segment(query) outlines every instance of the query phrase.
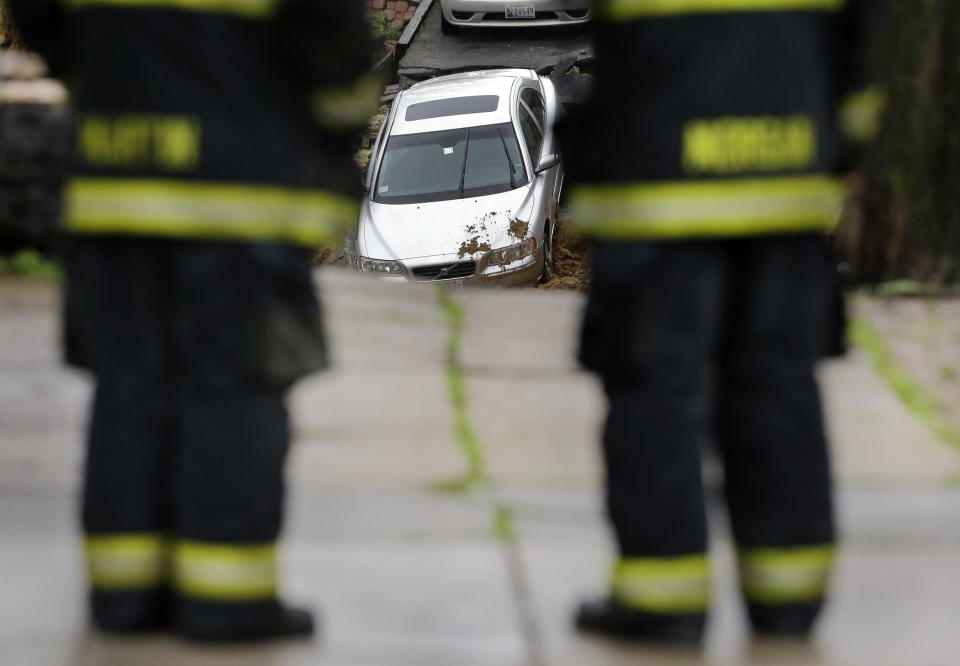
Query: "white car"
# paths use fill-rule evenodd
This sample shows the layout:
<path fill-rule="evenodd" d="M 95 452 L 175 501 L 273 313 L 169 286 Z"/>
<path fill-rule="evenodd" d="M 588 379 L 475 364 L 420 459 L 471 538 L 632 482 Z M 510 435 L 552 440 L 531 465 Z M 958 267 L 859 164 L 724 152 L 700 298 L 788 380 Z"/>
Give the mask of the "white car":
<path fill-rule="evenodd" d="M 591 17 L 590 0 L 505 0 L 440 0 L 441 10 L 441 27 L 444 33 L 449 34 L 456 32 L 460 28 L 483 27 L 547 26 L 579 24 L 588 22 Z"/>
<path fill-rule="evenodd" d="M 445 76 L 417 84 L 397 96 L 374 147 L 368 172 L 356 240 L 358 269 L 395 281 L 434 281 L 461 284 L 531 285 L 537 283 L 552 268 L 554 231 L 558 218 L 563 172 L 552 128 L 560 108 L 552 82 L 530 70 L 490 70 Z"/>

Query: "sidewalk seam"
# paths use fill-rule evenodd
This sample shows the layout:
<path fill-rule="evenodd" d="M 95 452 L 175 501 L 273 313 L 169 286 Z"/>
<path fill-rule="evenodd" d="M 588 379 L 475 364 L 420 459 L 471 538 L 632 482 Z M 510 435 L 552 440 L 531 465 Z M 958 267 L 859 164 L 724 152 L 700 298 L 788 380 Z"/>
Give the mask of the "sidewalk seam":
<path fill-rule="evenodd" d="M 483 449 L 470 420 L 465 378 L 460 360 L 460 349 L 463 336 L 465 314 L 462 306 L 453 299 L 445 286 L 437 285 L 438 301 L 449 328 L 449 336 L 445 354 L 445 370 L 454 418 L 454 429 L 458 443 L 466 458 L 467 469 L 461 478 L 437 484 L 438 489 L 465 492 L 475 489 L 481 490 L 490 507 L 493 533 L 501 547 L 508 576 L 508 583 L 514 599 L 520 631 L 526 649 L 528 666 L 546 666 L 545 650 L 528 577 L 518 539 L 513 511 L 495 496 Z"/>
<path fill-rule="evenodd" d="M 960 449 L 960 435 L 946 417 L 946 408 L 934 397 L 922 387 L 896 359 L 892 350 L 872 324 L 864 317 L 857 317 L 850 322 L 849 335 L 854 345 L 863 351 L 871 361 L 872 367 L 907 409 L 912 414 L 931 430 L 939 441 L 955 449 Z"/>

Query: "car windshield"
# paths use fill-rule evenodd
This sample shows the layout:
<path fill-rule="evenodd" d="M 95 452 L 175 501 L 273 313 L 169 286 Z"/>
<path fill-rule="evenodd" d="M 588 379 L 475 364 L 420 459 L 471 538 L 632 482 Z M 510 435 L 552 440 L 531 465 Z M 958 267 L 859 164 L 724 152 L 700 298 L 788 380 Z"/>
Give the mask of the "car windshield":
<path fill-rule="evenodd" d="M 505 192 L 526 184 L 525 173 L 518 141 L 511 123 L 390 137 L 385 150 L 377 181 L 374 200 L 381 203 L 394 204 L 418 203 L 449 200 Z"/>

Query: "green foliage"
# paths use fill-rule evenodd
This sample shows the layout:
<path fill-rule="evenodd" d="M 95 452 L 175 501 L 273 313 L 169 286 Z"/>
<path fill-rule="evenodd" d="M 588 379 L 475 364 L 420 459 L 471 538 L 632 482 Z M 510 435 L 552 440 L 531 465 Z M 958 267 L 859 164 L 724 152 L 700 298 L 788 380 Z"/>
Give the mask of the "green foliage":
<path fill-rule="evenodd" d="M 371 29 L 374 39 L 394 40 L 399 39 L 401 32 L 394 28 L 389 28 L 389 21 L 383 11 L 379 11 L 370 14 Z"/>
<path fill-rule="evenodd" d="M 62 271 L 59 265 L 51 261 L 35 250 L 22 250 L 11 256 L 7 257 L 0 256 L 0 275 L 14 275 L 47 279 L 59 279 L 62 275 Z"/>
<path fill-rule="evenodd" d="M 438 285 L 436 291 L 439 304 L 444 314 L 449 330 L 449 334 L 446 352 L 445 369 L 448 391 L 453 411 L 455 436 L 466 461 L 466 469 L 462 477 L 449 481 L 444 481 L 434 485 L 437 490 L 453 492 L 464 492 L 484 485 L 489 480 L 483 448 L 476 434 L 469 416 L 466 386 L 460 362 L 460 347 L 463 335 L 464 313 L 462 306 L 453 299 L 445 286 Z"/>

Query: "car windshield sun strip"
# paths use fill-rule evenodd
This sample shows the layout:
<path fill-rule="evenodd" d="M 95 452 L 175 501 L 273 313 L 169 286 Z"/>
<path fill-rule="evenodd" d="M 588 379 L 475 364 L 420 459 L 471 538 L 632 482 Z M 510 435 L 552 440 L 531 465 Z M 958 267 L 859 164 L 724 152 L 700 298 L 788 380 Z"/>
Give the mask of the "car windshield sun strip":
<path fill-rule="evenodd" d="M 505 139 L 503 135 L 502 127 L 498 127 L 497 132 L 504 150 L 507 161 L 511 189 L 515 189 L 516 185 L 514 175 L 514 170 L 513 165 Z"/>
<path fill-rule="evenodd" d="M 458 191 L 459 193 L 459 198 L 464 198 L 464 193 L 465 171 L 467 161 L 469 152 L 470 136 L 471 131 L 468 129 L 466 138 L 464 155 L 461 172 Z"/>

